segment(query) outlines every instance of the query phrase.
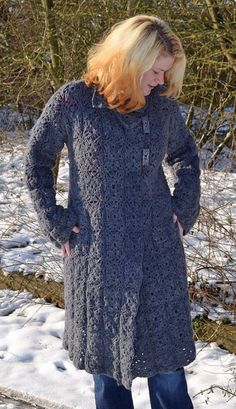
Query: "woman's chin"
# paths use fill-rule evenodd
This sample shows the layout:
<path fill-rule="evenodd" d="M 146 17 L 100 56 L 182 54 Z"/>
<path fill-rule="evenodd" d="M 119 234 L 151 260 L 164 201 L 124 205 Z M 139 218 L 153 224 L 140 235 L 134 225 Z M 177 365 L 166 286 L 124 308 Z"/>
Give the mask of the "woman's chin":
<path fill-rule="evenodd" d="M 150 93 L 152 89 L 150 88 L 146 89 L 144 92 L 144 96 L 148 96 Z"/>

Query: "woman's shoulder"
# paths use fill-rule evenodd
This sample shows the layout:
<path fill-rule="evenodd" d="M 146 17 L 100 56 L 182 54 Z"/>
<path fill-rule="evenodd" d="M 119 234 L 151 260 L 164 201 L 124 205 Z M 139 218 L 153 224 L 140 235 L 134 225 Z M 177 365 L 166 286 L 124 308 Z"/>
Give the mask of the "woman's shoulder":
<path fill-rule="evenodd" d="M 80 101 L 83 97 L 83 99 L 90 96 L 92 92 L 92 89 L 86 86 L 84 80 L 73 80 L 61 86 L 56 92 L 57 95 L 63 97 L 64 101 L 67 102 L 73 102 Z"/>
<path fill-rule="evenodd" d="M 63 116 L 69 115 L 71 119 L 71 117 L 75 116 L 77 117 L 81 115 L 92 106 L 91 101 L 92 100 L 93 88 L 87 86 L 83 80 L 74 80 L 63 85 L 53 94 L 46 104 L 46 110 L 49 110 L 59 115 L 63 112 Z"/>

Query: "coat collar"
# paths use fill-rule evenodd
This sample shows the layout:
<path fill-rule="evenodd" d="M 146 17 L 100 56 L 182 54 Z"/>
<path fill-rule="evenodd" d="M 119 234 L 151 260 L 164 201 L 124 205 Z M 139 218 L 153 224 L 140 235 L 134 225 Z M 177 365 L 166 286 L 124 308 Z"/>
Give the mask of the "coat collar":
<path fill-rule="evenodd" d="M 96 86 L 93 86 L 92 99 L 92 107 L 95 108 L 104 109 L 109 108 L 108 105 L 102 95 L 100 95 L 97 91 Z M 154 92 L 158 93 L 162 92 L 166 87 L 165 85 L 159 85 L 150 93 L 153 94 Z"/>
<path fill-rule="evenodd" d="M 95 86 L 93 87 L 92 100 L 92 107 L 95 108 L 108 108 L 108 106 L 105 100 L 97 91 Z"/>

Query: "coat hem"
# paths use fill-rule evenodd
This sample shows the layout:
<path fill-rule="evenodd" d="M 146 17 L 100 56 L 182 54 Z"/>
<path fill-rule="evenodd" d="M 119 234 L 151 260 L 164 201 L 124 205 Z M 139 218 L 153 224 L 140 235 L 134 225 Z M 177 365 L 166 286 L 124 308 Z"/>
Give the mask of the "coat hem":
<path fill-rule="evenodd" d="M 97 365 L 92 361 L 91 363 L 87 353 L 87 358 L 75 361 L 72 356 L 71 358 L 72 362 L 76 369 L 80 370 L 84 370 L 91 375 L 96 374 L 102 374 L 110 377 L 116 380 L 118 386 L 123 385 L 126 389 L 131 390 L 132 386 L 132 382 L 138 377 L 143 378 L 149 378 L 154 376 L 160 372 L 171 372 L 176 370 L 179 368 L 188 366 L 192 362 L 196 359 L 196 351 L 194 348 L 193 355 L 186 360 L 182 360 L 176 361 L 174 365 L 167 367 L 169 368 L 161 367 L 157 364 L 154 369 L 150 370 L 151 369 L 143 370 L 145 369 L 133 371 L 130 376 L 127 374 L 123 374 L 122 378 L 118 377 L 115 377 L 113 373 L 106 368 L 105 361 L 102 365 L 100 364 Z M 124 375 L 126 379 L 124 382 Z"/>

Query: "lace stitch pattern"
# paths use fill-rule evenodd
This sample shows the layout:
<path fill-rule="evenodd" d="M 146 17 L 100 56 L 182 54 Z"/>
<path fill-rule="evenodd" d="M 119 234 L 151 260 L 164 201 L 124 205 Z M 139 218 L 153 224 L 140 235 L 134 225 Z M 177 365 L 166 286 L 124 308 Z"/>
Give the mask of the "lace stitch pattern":
<path fill-rule="evenodd" d="M 102 373 L 113 377 L 127 388 L 131 390 L 132 381 L 136 376 L 149 377 L 160 371 L 174 370 L 193 361 L 196 354 L 192 331 L 187 281 L 187 269 L 185 255 L 177 224 L 172 223 L 172 215 L 175 211 L 186 235 L 190 231 L 199 214 L 200 187 L 200 174 L 198 152 L 192 135 L 185 124 L 176 101 L 160 96 L 157 88 L 147 97 L 145 107 L 129 114 L 121 114 L 108 108 L 105 101 L 94 89 L 86 87 L 83 81 L 75 81 L 61 87 L 50 99 L 32 130 L 25 157 L 25 179 L 43 232 L 58 248 L 69 239 L 73 255 L 63 258 L 65 294 L 65 325 L 63 344 L 75 366 L 90 373 Z M 70 167 L 70 183 L 67 209 L 56 204 L 52 170 L 55 163 L 57 153 L 63 148 L 67 144 Z M 176 181 L 172 196 L 162 168 L 163 160 L 172 168 Z M 149 146 L 148 166 L 142 167 L 142 151 L 145 141 Z M 71 232 L 74 225 L 80 226 L 80 234 Z M 145 133 L 143 126 L 144 116 L 149 121 Z"/>

